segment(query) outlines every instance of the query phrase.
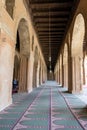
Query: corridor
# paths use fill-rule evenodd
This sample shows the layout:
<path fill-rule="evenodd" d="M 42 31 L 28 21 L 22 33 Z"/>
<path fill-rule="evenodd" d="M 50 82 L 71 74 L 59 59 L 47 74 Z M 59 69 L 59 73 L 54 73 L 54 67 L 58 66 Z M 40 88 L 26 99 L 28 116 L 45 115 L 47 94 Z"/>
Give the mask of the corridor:
<path fill-rule="evenodd" d="M 38 88 L 36 88 L 30 94 L 26 93 L 23 93 L 13 94 L 13 104 L 11 105 L 7 108 L 0 112 L 0 130 L 87 130 L 87 108 L 86 104 L 82 101 L 76 96 L 67 92 L 65 88 L 63 88 L 60 86 L 54 81 L 48 81 Z"/>

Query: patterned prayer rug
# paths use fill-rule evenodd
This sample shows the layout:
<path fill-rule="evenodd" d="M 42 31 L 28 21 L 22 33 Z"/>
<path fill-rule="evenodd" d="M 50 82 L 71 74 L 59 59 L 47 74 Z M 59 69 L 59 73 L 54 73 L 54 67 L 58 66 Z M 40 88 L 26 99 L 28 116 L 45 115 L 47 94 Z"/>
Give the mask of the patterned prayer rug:
<path fill-rule="evenodd" d="M 51 81 L 44 84 L 44 85 L 34 90 L 32 93 L 28 94 L 24 93 L 25 94 L 17 94 L 13 95 L 13 104 L 0 113 L 0 130 L 87 130 L 87 111 L 86 104 L 84 103 L 78 98 L 74 95 L 67 93 L 64 88 L 63 88 L 59 86 L 54 82 Z"/>

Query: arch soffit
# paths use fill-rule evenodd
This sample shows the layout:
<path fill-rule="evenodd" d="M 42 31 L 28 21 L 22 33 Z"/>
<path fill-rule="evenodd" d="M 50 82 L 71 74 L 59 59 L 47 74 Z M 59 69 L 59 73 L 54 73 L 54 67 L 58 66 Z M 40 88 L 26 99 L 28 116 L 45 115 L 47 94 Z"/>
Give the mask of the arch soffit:
<path fill-rule="evenodd" d="M 17 18 L 14 19 L 17 19 L 15 23 L 15 27 L 14 34 L 15 40 L 16 38 L 18 27 L 19 25 L 21 20 L 23 19 L 27 22 L 29 34 L 30 34 L 29 25 L 29 21 L 25 15 L 21 15 Z M 15 42 L 16 44 L 16 41 Z"/>
<path fill-rule="evenodd" d="M 28 33 L 26 37 L 27 37 L 26 42 L 27 42 L 27 46 L 24 48 L 28 51 L 26 52 L 27 54 L 25 55 L 29 55 L 30 51 L 30 35 L 29 31 L 30 33 L 29 26 L 28 22 L 29 22 L 26 17 L 21 17 L 17 20 L 15 30 L 15 44 L 16 42 L 17 32 L 22 21 L 24 20 L 25 28 L 27 26 L 26 30 Z M 24 35 L 25 35 L 25 34 L 24 33 Z M 29 49 L 28 50 L 28 48 L 29 48 Z M 24 51 L 24 53 L 25 53 L 25 52 Z"/>
<path fill-rule="evenodd" d="M 82 13 L 78 13 L 75 18 L 74 21 L 72 32 L 72 37 L 71 46 L 72 56 L 77 54 L 78 53 L 82 54 L 83 48 L 83 43 L 85 35 L 85 19 L 83 14 Z M 77 49 L 78 47 L 78 51 Z"/>

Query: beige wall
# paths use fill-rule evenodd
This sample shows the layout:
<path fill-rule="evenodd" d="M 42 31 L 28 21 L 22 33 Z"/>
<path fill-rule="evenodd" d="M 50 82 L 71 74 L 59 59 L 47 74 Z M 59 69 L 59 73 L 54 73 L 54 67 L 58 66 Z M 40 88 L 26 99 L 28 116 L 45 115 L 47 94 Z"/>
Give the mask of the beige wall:
<path fill-rule="evenodd" d="M 44 59 L 40 48 L 38 40 L 36 36 L 36 34 L 31 21 L 31 18 L 24 5 L 23 0 L 15 0 L 15 5 L 13 9 L 13 18 L 11 17 L 10 16 L 6 9 L 5 0 L 1 0 L 3 1 L 0 1 L 0 36 L 0 110 L 4 109 L 6 107 L 12 103 L 12 84 L 13 76 L 14 62 L 15 50 L 16 42 L 17 32 L 21 19 L 24 19 L 27 23 L 27 25 L 29 33 L 29 44 L 28 46 L 30 51 L 29 52 L 30 54 L 25 56 L 27 57 L 22 59 L 26 59 L 26 65 L 23 64 L 21 67 L 22 63 L 19 64 L 21 64 L 20 75 L 22 74 L 23 75 L 25 71 L 26 70 L 23 70 L 25 67 L 26 66 L 26 68 L 28 71 L 29 72 L 25 73 L 26 77 L 26 88 L 22 88 L 20 91 L 24 90 L 23 89 L 27 91 L 27 92 L 31 92 L 33 88 L 32 83 L 33 75 L 31 75 L 31 73 L 33 74 L 33 63 L 35 59 L 34 56 L 34 51 L 36 46 L 37 46 L 39 55 L 42 63 L 42 67 L 45 74 L 46 72 L 46 67 Z M 33 51 L 32 48 L 32 37 L 34 34 L 34 42 Z M 39 76 L 39 67 L 38 69 L 38 78 Z M 37 81 L 38 87 L 39 85 L 39 81 Z M 22 53 L 19 53 L 19 58 L 21 54 Z M 23 78 L 21 75 L 20 78 Z M 20 4 L 20 9 L 19 7 Z M 45 78 L 44 81 L 46 78 L 45 76 Z M 26 46 L 25 48 L 27 48 Z"/>

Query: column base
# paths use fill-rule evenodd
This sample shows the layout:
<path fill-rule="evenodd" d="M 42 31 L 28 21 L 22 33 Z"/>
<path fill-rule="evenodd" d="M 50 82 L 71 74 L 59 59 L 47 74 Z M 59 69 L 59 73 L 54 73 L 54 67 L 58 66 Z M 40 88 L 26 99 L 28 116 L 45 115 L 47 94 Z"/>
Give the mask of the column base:
<path fill-rule="evenodd" d="M 74 94 L 81 94 L 82 92 L 82 90 L 77 91 L 75 90 L 68 90 L 69 93 Z"/>
<path fill-rule="evenodd" d="M 12 99 L 7 103 L 6 103 L 2 104 L 4 103 L 0 104 L 0 111 L 4 110 L 6 108 L 12 104 Z"/>
<path fill-rule="evenodd" d="M 30 93 L 34 90 L 31 88 L 30 88 L 28 89 L 28 93 Z"/>

